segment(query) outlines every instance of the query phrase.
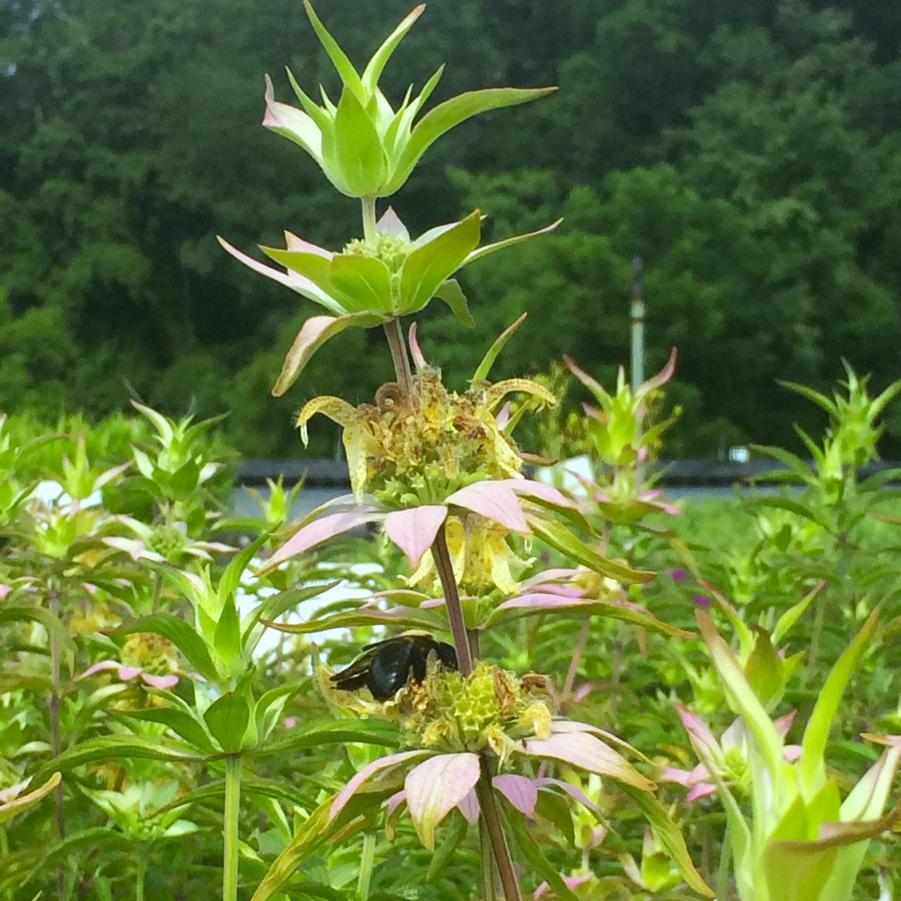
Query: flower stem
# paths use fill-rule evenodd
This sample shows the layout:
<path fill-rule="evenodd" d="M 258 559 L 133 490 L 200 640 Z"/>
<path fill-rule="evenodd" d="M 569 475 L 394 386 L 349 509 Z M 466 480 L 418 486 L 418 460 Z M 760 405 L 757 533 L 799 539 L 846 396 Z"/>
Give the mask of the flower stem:
<path fill-rule="evenodd" d="M 375 853 L 376 839 L 375 833 L 370 831 L 365 833 L 363 837 L 360 866 L 357 884 L 357 898 L 361 901 L 366 901 L 369 896 L 370 882 Z"/>
<path fill-rule="evenodd" d="M 505 837 L 495 796 L 483 759 L 483 770 L 476 788 L 477 795 L 480 803 L 482 818 L 484 822 L 506 901 L 521 901 L 521 896 L 508 845 Z"/>
<path fill-rule="evenodd" d="M 731 861 L 731 830 L 727 822 L 724 834 L 721 855 L 716 884 L 716 897 L 717 901 L 727 901 L 729 892 L 729 877 Z"/>
<path fill-rule="evenodd" d="M 447 612 L 458 660 L 459 671 L 465 677 L 473 672 L 473 659 L 458 590 L 446 541 L 445 526 L 441 524 L 432 547 L 432 552 L 436 568 L 443 588 Z"/>
<path fill-rule="evenodd" d="M 54 757 L 59 757 L 62 747 L 60 716 L 61 708 L 61 644 L 59 635 L 55 631 L 50 634 L 51 691 L 49 702 L 49 718 L 51 751 Z M 55 820 L 57 839 L 64 840 L 66 833 L 63 788 L 61 782 L 54 790 Z M 54 617 L 59 617 L 60 607 L 59 592 L 52 584 L 49 593 L 49 610 Z"/>
<path fill-rule="evenodd" d="M 367 243 L 375 241 L 377 235 L 376 226 L 376 197 L 361 197 L 364 239 Z"/>
<path fill-rule="evenodd" d="M 383 326 L 387 337 L 399 386 L 404 394 L 409 395 L 413 393 L 413 377 L 405 341 L 401 329 L 399 319 L 393 318 Z"/>
<path fill-rule="evenodd" d="M 495 901 L 496 897 L 495 876 L 496 871 L 492 854 L 490 839 L 484 817 L 479 817 L 479 840 L 480 852 L 482 901 Z"/>
<path fill-rule="evenodd" d="M 238 859 L 239 841 L 238 837 L 242 768 L 243 760 L 240 754 L 226 757 L 225 784 L 223 886 L 222 901 L 237 901 L 238 883 Z"/>
<path fill-rule="evenodd" d="M 145 895 L 145 879 L 147 867 L 147 861 L 142 851 L 137 864 L 136 880 L 135 887 L 135 901 L 144 901 Z"/>

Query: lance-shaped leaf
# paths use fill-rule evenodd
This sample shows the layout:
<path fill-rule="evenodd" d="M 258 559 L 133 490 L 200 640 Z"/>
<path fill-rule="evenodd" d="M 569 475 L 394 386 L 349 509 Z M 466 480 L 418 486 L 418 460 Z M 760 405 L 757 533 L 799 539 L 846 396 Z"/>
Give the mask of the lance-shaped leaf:
<path fill-rule="evenodd" d="M 678 638 L 689 639 L 693 637 L 692 633 L 659 619 L 641 605 L 623 599 L 605 598 L 594 599 L 589 597 L 577 598 L 566 597 L 555 593 L 531 591 L 500 603 L 490 615 L 486 624 L 492 626 L 531 616 L 543 615 L 549 612 L 560 613 L 570 613 L 582 616 L 604 616 L 636 624 Z"/>
<path fill-rule="evenodd" d="M 783 740 L 748 681 L 735 654 L 722 638 L 707 614 L 699 610 L 697 616 L 701 631 L 715 665 L 737 712 L 743 717 L 757 744 L 759 752 L 774 786 L 774 791 L 778 793 L 782 784 L 782 754 Z"/>
<path fill-rule="evenodd" d="M 0 825 L 17 814 L 23 812 L 36 804 L 54 790 L 61 783 L 61 772 L 54 772 L 43 785 L 25 794 L 21 794 L 0 803 Z"/>
<path fill-rule="evenodd" d="M 317 614 L 299 623 L 286 623 L 263 620 L 265 625 L 278 631 L 293 634 L 308 634 L 338 628 L 372 627 L 378 625 L 386 625 L 398 628 L 440 630 L 447 628 L 447 621 L 446 617 L 422 608 L 416 609 L 404 606 L 384 609 L 361 602 L 352 609 L 324 615 Z"/>
<path fill-rule="evenodd" d="M 260 262 L 243 253 L 221 237 L 217 236 L 218 242 L 229 254 L 252 270 L 285 286 L 306 298 L 312 300 L 332 313 L 342 315 L 347 312 L 336 298 L 332 297 L 315 283 L 298 272 L 289 269 L 287 272 L 275 269 Z"/>
<path fill-rule="evenodd" d="M 468 328 L 474 327 L 475 321 L 469 310 L 468 301 L 457 279 L 447 279 L 435 290 L 435 296 L 441 300 L 447 305 L 458 322 Z"/>
<path fill-rule="evenodd" d="M 322 155 L 326 171 L 338 190 L 350 197 L 372 196 L 378 193 L 387 173 L 387 162 L 380 136 L 361 99 L 351 90 L 345 87 L 339 100 L 333 128 L 322 133 Z"/>
<path fill-rule="evenodd" d="M 879 611 L 875 610 L 833 667 L 819 695 L 806 727 L 802 741 L 802 755 L 798 764 L 800 789 L 807 795 L 812 794 L 825 778 L 824 754 L 829 732 L 837 712 L 843 692 L 855 670 L 860 657 L 868 646 L 878 621 Z"/>
<path fill-rule="evenodd" d="M 425 151 L 440 137 L 459 124 L 476 115 L 494 109 L 512 106 L 531 101 L 555 91 L 555 86 L 535 89 L 498 88 L 466 92 L 440 104 L 424 116 L 415 126 L 399 157 L 392 179 L 384 188 L 381 196 L 392 194 L 401 187 Z"/>
<path fill-rule="evenodd" d="M 500 241 L 478 247 L 468 255 L 463 264 L 465 266 L 495 252 L 524 242 L 536 237 L 553 232 L 563 221 L 562 217 L 544 228 L 531 232 L 513 236 Z"/>
<path fill-rule="evenodd" d="M 78 766 L 107 760 L 140 759 L 164 760 L 178 762 L 197 762 L 205 758 L 162 745 L 158 739 L 146 739 L 135 736 L 115 736 L 111 735 L 83 742 L 63 752 L 38 770 L 34 777 L 37 782 L 47 778 L 55 771 L 66 772 Z"/>
<path fill-rule="evenodd" d="M 647 582 L 655 578 L 655 572 L 636 570 L 626 564 L 606 559 L 589 547 L 562 524 L 554 521 L 530 517 L 530 530 L 541 540 L 573 561 L 581 564 L 602 575 L 626 582 Z"/>
<path fill-rule="evenodd" d="M 467 257 L 479 244 L 481 213 L 476 210 L 462 220 L 449 226 L 434 230 L 434 236 L 425 241 L 425 235 L 418 239 L 413 250 L 404 262 L 401 281 L 402 311 L 406 315 L 422 309 L 435 294 L 441 285 L 463 264 Z"/>
<path fill-rule="evenodd" d="M 208 649 L 200 635 L 186 622 L 170 614 L 160 613 L 145 617 L 132 624 L 119 629 L 116 634 L 152 633 L 161 635 L 170 641 L 177 647 L 196 671 L 206 679 L 216 681 L 219 676 Z"/>
<path fill-rule="evenodd" d="M 688 852 L 683 835 L 666 810 L 652 794 L 636 790 L 626 785 L 622 789 L 633 801 L 653 828 L 656 837 L 678 868 L 683 878 L 690 888 L 707 898 L 714 898 L 714 893 L 705 882 L 695 867 Z"/>
<path fill-rule="evenodd" d="M 286 357 L 280 374 L 272 390 L 273 396 L 281 396 L 292 386 L 314 354 L 331 338 L 350 327 L 370 328 L 382 323 L 379 317 L 366 313 L 345 315 L 337 317 L 325 316 L 312 317 L 305 322 L 298 333 Z"/>
<path fill-rule="evenodd" d="M 370 94 L 375 92 L 380 77 L 384 68 L 397 46 L 412 26 L 422 14 L 426 8 L 426 4 L 420 4 L 413 9 L 397 26 L 373 55 L 362 74 L 362 84 Z"/>
<path fill-rule="evenodd" d="M 204 719 L 209 730 L 224 751 L 228 753 L 234 753 L 241 749 L 242 743 L 250 718 L 250 712 L 247 702 L 243 696 L 233 692 L 229 692 L 216 700 L 204 713 Z"/>
<path fill-rule="evenodd" d="M 390 273 L 385 263 L 376 259 L 355 254 L 337 254 L 328 258 L 314 252 L 278 248 L 261 245 L 260 249 L 273 260 L 308 279 L 323 295 L 332 298 L 339 306 L 342 313 L 362 313 L 384 317 L 379 321 L 385 321 L 394 306 L 392 294 Z"/>
<path fill-rule="evenodd" d="M 495 340 L 487 351 L 472 377 L 473 382 L 486 380 L 496 359 L 507 343 L 513 335 L 523 323 L 527 317 L 528 313 L 523 313 L 520 317 L 503 331 Z"/>
<path fill-rule="evenodd" d="M 448 813 L 462 801 L 476 785 L 480 775 L 480 761 L 478 755 L 472 753 L 441 754 L 430 758 L 417 766 L 407 775 L 404 786 L 409 813 L 422 843 L 428 850 L 434 850 L 435 830 Z"/>

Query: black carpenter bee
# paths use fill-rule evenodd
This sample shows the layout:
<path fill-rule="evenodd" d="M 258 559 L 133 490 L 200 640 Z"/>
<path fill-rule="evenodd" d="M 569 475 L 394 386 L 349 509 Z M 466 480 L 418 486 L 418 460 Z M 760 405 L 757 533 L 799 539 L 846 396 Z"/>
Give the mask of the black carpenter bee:
<path fill-rule="evenodd" d="M 458 667 L 456 652 L 452 645 L 438 641 L 430 635 L 423 633 L 412 633 L 391 638 L 365 646 L 361 655 L 342 671 L 331 676 L 331 681 L 338 690 L 353 691 L 366 686 L 377 701 L 386 701 L 411 680 L 419 684 L 426 678 L 428 655 L 434 651 L 440 664 L 455 671 Z"/>

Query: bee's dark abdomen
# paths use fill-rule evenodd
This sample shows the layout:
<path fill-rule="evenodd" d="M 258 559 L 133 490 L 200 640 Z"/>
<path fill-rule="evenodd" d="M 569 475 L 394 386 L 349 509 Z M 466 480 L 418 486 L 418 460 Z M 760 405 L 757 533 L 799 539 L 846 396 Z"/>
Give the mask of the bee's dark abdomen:
<path fill-rule="evenodd" d="M 366 683 L 375 699 L 381 701 L 389 699 L 406 684 L 411 671 L 411 665 L 414 652 L 412 644 L 406 641 L 389 641 L 375 652 L 370 663 Z M 416 681 L 421 681 L 424 676 L 424 666 L 423 675 Z"/>

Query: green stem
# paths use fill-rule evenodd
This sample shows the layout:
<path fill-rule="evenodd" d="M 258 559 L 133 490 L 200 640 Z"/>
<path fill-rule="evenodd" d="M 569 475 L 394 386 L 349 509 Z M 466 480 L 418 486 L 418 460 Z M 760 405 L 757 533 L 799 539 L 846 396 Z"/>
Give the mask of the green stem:
<path fill-rule="evenodd" d="M 484 822 L 506 901 L 521 901 L 521 896 L 509 849 L 504 832 L 492 785 L 483 758 L 483 769 L 476 790 L 481 809 L 481 815 Z"/>
<path fill-rule="evenodd" d="M 446 542 L 445 525 L 441 524 L 432 547 L 432 552 L 436 568 L 443 588 L 445 603 L 458 660 L 459 671 L 465 677 L 473 672 L 474 663 L 452 564 Z"/>
<path fill-rule="evenodd" d="M 238 881 L 238 868 L 240 795 L 243 759 L 240 754 L 226 757 L 224 827 L 223 901 L 237 901 Z"/>
<path fill-rule="evenodd" d="M 142 853 L 138 860 L 136 876 L 135 891 L 135 901 L 144 901 L 145 893 L 145 879 L 147 868 L 147 861 L 145 857 Z"/>
<path fill-rule="evenodd" d="M 479 845 L 480 849 L 481 895 L 482 901 L 495 901 L 496 897 L 495 874 L 496 872 L 491 851 L 490 838 L 484 818 L 479 817 Z"/>
<path fill-rule="evenodd" d="M 51 751 L 54 758 L 60 756 L 62 743 L 60 721 L 61 699 L 61 644 L 59 635 L 55 631 L 50 634 L 51 690 L 49 701 L 49 718 Z M 61 782 L 54 790 L 55 818 L 57 837 L 60 841 L 66 837 L 63 788 Z M 49 608 L 54 617 L 58 618 L 60 609 L 59 594 L 55 587 L 51 587 L 49 593 Z"/>
<path fill-rule="evenodd" d="M 367 242 L 374 242 L 377 236 L 376 223 L 376 197 L 361 197 L 364 240 Z"/>
<path fill-rule="evenodd" d="M 375 853 L 376 841 L 375 833 L 371 832 L 366 832 L 363 837 L 363 844 L 361 852 L 361 859 L 357 885 L 357 898 L 361 901 L 366 901 L 369 896 L 370 882 Z"/>
<path fill-rule="evenodd" d="M 724 834 L 719 868 L 718 870 L 716 888 L 716 897 L 717 901 L 728 901 L 729 881 L 729 874 L 731 862 L 731 831 L 728 822 L 727 822 Z"/>

